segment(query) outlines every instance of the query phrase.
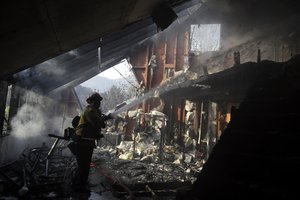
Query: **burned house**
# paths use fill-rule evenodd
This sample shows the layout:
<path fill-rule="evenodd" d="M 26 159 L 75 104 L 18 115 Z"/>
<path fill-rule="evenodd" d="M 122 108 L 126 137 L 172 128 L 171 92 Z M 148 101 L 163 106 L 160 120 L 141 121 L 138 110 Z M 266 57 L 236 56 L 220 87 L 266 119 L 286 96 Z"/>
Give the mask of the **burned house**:
<path fill-rule="evenodd" d="M 0 198 L 10 198 L 45 199 L 49 198 L 138 199 L 214 199 L 218 198 L 239 199 L 268 198 L 299 199 L 296 182 L 299 175 L 299 135 L 298 131 L 299 111 L 298 104 L 299 78 L 299 2 L 292 0 L 285 1 L 257 0 L 242 1 L 191 0 L 146 1 L 79 2 L 26 2 L 16 5 L 8 5 L 3 9 L 4 17 L 0 40 L 1 47 L 0 156 Z M 71 123 L 72 118 L 83 110 L 82 99 L 75 87 L 94 76 L 116 65 L 124 59 L 128 61 L 139 85 L 135 97 L 119 105 L 112 111 L 113 118 L 102 131 L 104 135 L 94 150 L 89 179 L 91 193 L 85 196 L 81 194 L 71 194 L 72 180 L 76 172 L 76 160 L 67 147 L 71 139 L 64 136 L 64 131 Z"/>

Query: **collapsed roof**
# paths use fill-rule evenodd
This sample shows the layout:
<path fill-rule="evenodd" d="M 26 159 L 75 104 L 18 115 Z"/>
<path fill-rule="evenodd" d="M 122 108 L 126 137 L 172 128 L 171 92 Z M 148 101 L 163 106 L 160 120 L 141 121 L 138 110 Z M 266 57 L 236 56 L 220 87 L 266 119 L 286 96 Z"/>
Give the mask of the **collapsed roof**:
<path fill-rule="evenodd" d="M 54 2 L 34 3 L 23 2 L 16 5 L 5 5 L 2 13 L 6 16 L 6 20 L 2 27 L 0 41 L 3 46 L 1 50 L 1 72 L 0 77 L 20 86 L 43 93 L 48 93 L 69 86 L 75 86 L 87 80 L 102 71 L 109 68 L 128 56 L 128 52 L 144 42 L 157 33 L 157 27 L 150 17 L 153 7 L 158 1 L 149 2 L 139 1 L 119 1 L 115 0 L 107 2 L 85 2 L 73 1 L 69 3 Z M 300 34 L 297 25 L 300 18 L 298 11 L 299 6 L 297 1 L 291 0 L 286 1 L 254 0 L 243 2 L 236 0 L 219 1 L 213 0 L 202 1 L 196 0 L 167 0 L 178 16 L 178 19 L 173 27 L 185 21 L 187 25 L 194 23 L 222 23 L 222 51 L 258 37 L 272 35 L 296 37 Z"/>
<path fill-rule="evenodd" d="M 63 86 L 75 86 L 85 81 L 108 68 L 116 64 L 126 57 L 129 50 L 135 45 L 156 34 L 158 30 L 156 25 L 150 17 L 151 11 L 148 7 L 147 3 L 140 1 L 122 1 L 122 3 L 114 1 L 110 1 L 110 3 L 102 3 L 107 5 L 97 5 L 97 8 L 92 9 L 88 3 L 82 5 L 72 2 L 72 9 L 79 10 L 77 12 L 70 10 L 70 13 L 62 13 L 67 10 L 67 5 L 62 5 L 57 2 L 57 5 L 48 5 L 52 10 L 48 10 L 48 16 L 52 14 L 55 16 L 49 16 L 40 23 L 53 23 L 48 26 L 53 26 L 54 32 L 57 42 L 46 44 L 50 40 L 45 34 L 43 38 L 32 38 L 36 35 L 34 28 L 30 29 L 31 34 L 29 38 L 25 40 L 17 35 L 13 39 L 15 41 L 1 41 L 3 44 L 8 46 L 2 54 L 5 58 L 1 60 L 1 77 L 8 77 L 10 82 L 31 90 L 37 90 L 42 93 L 47 93 Z M 177 24 L 184 18 L 188 16 L 199 7 L 198 1 L 170 1 L 172 8 L 178 17 Z M 93 11 L 95 19 L 76 19 L 84 16 L 92 18 L 87 12 L 90 8 Z M 99 24 L 95 22 L 92 27 L 85 27 L 84 23 L 88 23 L 99 18 Z M 12 42 L 18 43 L 19 39 L 23 41 L 16 46 L 12 46 Z M 112 16 L 107 17 L 108 13 L 102 10 L 110 10 Z M 76 17 L 68 22 L 65 18 Z M 122 19 L 124 14 L 129 19 Z M 124 5 L 128 3 L 134 4 L 129 6 Z M 34 19 L 28 19 L 32 24 Z M 109 29 L 105 33 L 105 28 Z M 83 14 L 80 12 L 86 10 Z M 89 34 L 83 31 L 91 32 Z M 37 28 L 41 28 L 37 24 Z M 42 39 L 46 41 L 38 41 Z"/>

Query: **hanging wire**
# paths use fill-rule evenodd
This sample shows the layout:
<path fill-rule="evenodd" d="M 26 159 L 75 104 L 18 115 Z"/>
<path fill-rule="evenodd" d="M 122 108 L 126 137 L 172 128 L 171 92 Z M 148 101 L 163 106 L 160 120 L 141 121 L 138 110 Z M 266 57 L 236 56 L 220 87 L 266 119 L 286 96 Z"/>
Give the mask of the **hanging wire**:
<path fill-rule="evenodd" d="M 136 82 L 138 83 L 138 81 L 135 75 L 135 71 L 132 69 L 134 69 L 130 62 L 129 63 L 128 59 L 125 59 L 124 62 L 126 60 L 126 62 L 125 62 L 129 69 L 132 73 L 134 76 Z M 138 85 L 138 87 L 139 87 L 139 86 Z"/>
<path fill-rule="evenodd" d="M 135 88 L 138 89 L 138 87 L 136 86 L 130 81 L 119 71 L 113 66 L 113 69 L 117 71 L 127 82 Z"/>

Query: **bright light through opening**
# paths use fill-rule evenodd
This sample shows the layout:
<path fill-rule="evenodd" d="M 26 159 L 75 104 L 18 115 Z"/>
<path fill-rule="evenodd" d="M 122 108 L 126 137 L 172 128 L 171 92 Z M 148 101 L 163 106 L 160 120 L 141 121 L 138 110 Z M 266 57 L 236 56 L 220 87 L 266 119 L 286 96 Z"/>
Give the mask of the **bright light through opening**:
<path fill-rule="evenodd" d="M 100 73 L 94 77 L 86 81 L 81 84 L 82 86 L 87 87 L 100 92 L 100 93 L 108 91 L 111 87 L 113 85 L 115 85 L 122 88 L 127 88 L 127 86 L 133 85 L 137 87 L 138 83 L 131 69 L 131 65 L 128 63 L 126 59 L 124 59 L 118 64 Z"/>
<path fill-rule="evenodd" d="M 191 29 L 190 36 L 191 45 L 190 50 L 195 52 L 199 52 L 218 51 L 220 48 L 220 33 L 221 25 L 219 24 L 202 24 L 200 25 L 191 25 Z"/>
<path fill-rule="evenodd" d="M 121 78 L 133 76 L 133 73 L 130 68 L 128 61 L 125 59 L 118 64 L 104 71 L 97 75 L 111 79 L 119 79 Z"/>

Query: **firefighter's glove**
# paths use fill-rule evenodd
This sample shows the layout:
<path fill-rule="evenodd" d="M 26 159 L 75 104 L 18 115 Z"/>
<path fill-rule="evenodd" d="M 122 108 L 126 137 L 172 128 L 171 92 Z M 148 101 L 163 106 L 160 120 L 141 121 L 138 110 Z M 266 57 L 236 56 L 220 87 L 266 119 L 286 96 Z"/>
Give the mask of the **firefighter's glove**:
<path fill-rule="evenodd" d="M 108 121 L 109 119 L 113 119 L 113 116 L 112 118 L 111 114 L 110 112 L 107 116 Z"/>

